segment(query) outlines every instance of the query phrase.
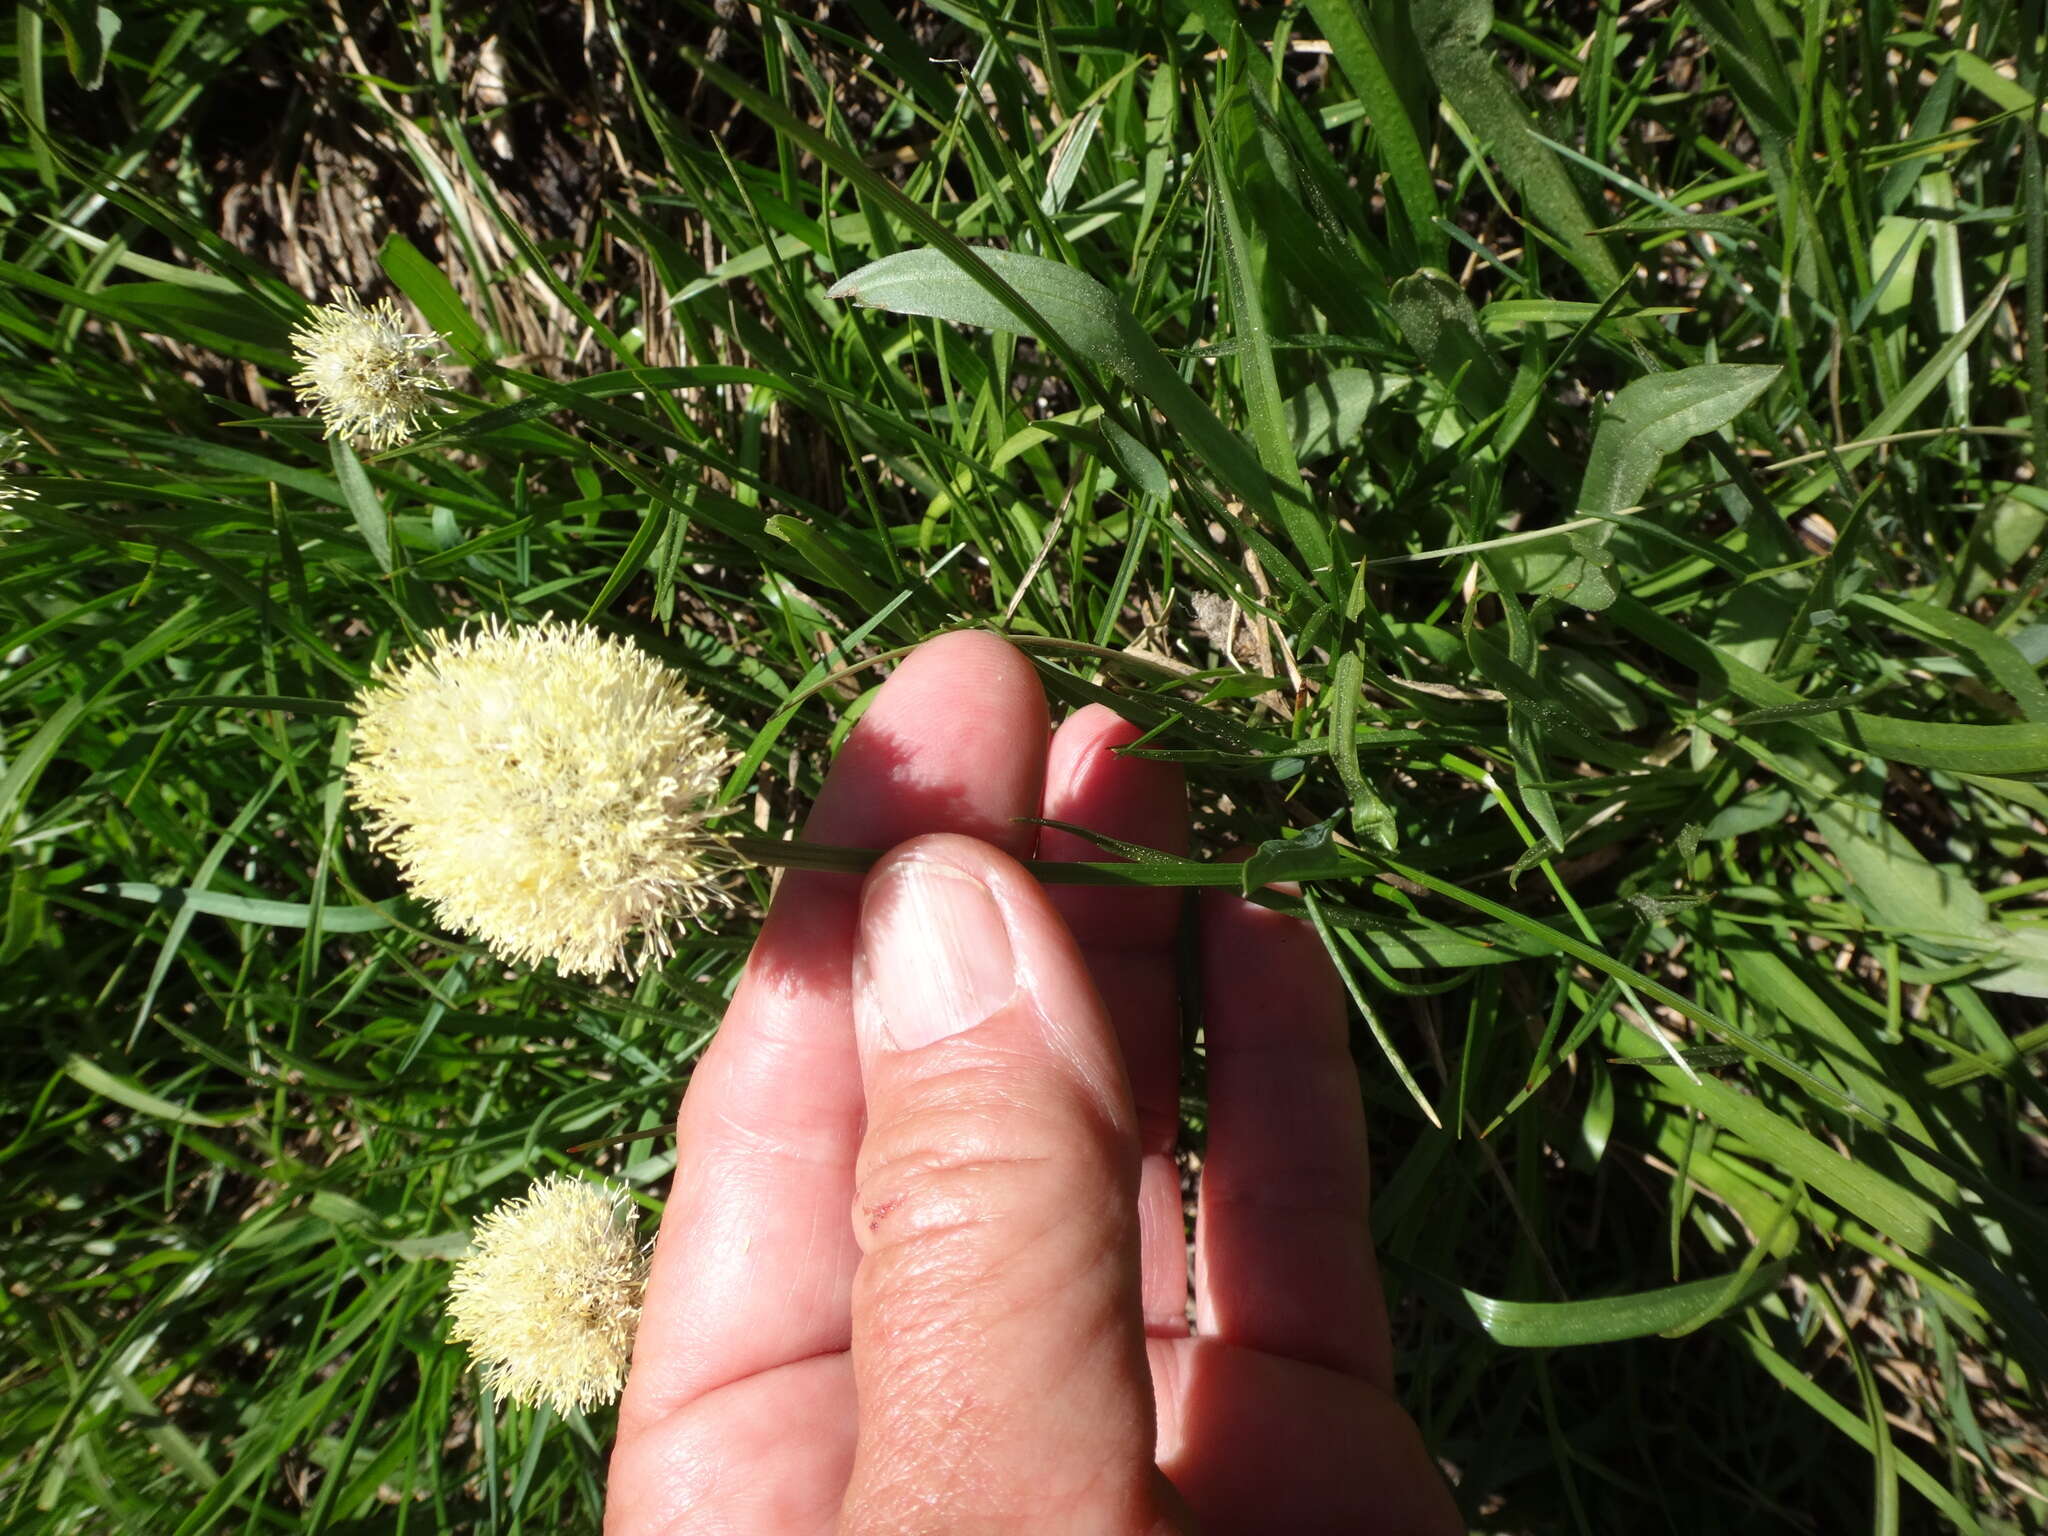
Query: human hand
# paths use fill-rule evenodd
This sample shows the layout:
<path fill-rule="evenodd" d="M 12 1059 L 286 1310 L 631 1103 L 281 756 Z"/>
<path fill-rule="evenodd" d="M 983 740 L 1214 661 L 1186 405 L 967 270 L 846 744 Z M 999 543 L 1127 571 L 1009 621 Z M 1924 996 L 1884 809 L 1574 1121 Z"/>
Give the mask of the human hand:
<path fill-rule="evenodd" d="M 812 841 L 893 849 L 867 877 L 786 874 L 718 1036 L 695 1071 L 678 1123 L 678 1169 L 658 1240 L 613 1459 L 606 1528 L 617 1536 L 691 1532 L 1242 1532 L 1453 1533 L 1460 1523 L 1413 1424 L 1393 1398 L 1386 1319 L 1366 1224 L 1366 1136 L 1339 985 L 1312 931 L 1230 895 L 1205 895 L 1198 914 L 1211 1127 L 1196 1231 L 1195 1332 L 1186 1327 L 1186 1248 L 1173 1143 L 1178 1120 L 1177 891 L 1039 887 L 1017 859 L 1100 857 L 1083 839 L 1018 822 L 1037 815 L 1173 851 L 1188 840 L 1184 785 L 1176 768 L 1112 753 L 1137 733 L 1102 707 L 1081 710 L 1054 735 L 1030 664 L 993 635 L 961 632 L 919 648 L 883 686 L 835 762 L 805 831 Z"/>

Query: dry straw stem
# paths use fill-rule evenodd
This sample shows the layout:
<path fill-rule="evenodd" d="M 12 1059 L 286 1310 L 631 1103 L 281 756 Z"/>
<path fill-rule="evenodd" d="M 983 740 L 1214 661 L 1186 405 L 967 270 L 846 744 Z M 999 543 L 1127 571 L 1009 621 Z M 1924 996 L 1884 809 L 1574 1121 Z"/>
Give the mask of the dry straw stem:
<path fill-rule="evenodd" d="M 457 1263 L 450 1285 L 451 1340 L 465 1344 L 493 1393 L 523 1406 L 544 1402 L 561 1412 L 594 1408 L 614 1401 L 623 1388 L 639 1317 L 648 1259 L 635 1234 L 635 1214 L 623 1189 L 558 1173 L 534 1184 L 525 1196 L 498 1205 L 477 1223 L 469 1252 Z"/>
<path fill-rule="evenodd" d="M 352 798 L 369 818 L 374 843 L 397 861 L 408 883 L 447 928 L 479 938 L 507 960 L 535 964 L 552 956 L 563 974 L 599 977 L 621 969 L 634 972 L 672 951 L 673 931 L 731 899 L 718 883 L 736 862 L 725 841 L 705 825 L 731 755 L 709 707 L 671 669 L 631 644 L 576 623 L 546 620 L 523 628 L 493 622 L 461 634 L 434 634 L 425 646 L 382 668 L 358 697 L 355 754 L 348 771 Z"/>
<path fill-rule="evenodd" d="M 340 434 L 376 452 L 396 446 L 412 437 L 420 419 L 433 410 L 433 393 L 441 381 L 437 360 L 443 351 L 437 334 L 407 332 L 400 310 L 389 298 L 365 307 L 352 289 L 341 288 L 331 304 L 312 311 L 290 337 L 301 370 L 291 379 L 301 401 L 319 412 L 329 436 Z"/>

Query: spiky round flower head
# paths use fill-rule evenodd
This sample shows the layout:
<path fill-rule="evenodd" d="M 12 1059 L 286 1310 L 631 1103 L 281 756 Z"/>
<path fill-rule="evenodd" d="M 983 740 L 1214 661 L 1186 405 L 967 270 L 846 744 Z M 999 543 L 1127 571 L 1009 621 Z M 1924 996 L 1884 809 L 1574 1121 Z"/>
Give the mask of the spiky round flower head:
<path fill-rule="evenodd" d="M 631 973 L 672 950 L 672 930 L 730 898 L 717 883 L 735 862 L 722 838 L 705 826 L 731 754 L 705 702 L 686 691 L 678 674 L 631 644 L 576 623 L 547 620 L 524 628 L 499 625 L 432 637 L 428 645 L 380 669 L 356 702 L 355 756 L 347 770 L 353 799 L 370 817 L 373 842 L 395 858 L 409 884 L 449 929 L 476 936 L 504 958 L 533 964 L 552 955 L 562 973 L 598 977 L 623 967 Z M 642 940 L 629 958 L 629 939 L 638 930 Z"/>
<path fill-rule="evenodd" d="M 558 1411 L 590 1409 L 613 1401 L 623 1388 L 639 1317 L 648 1259 L 635 1234 L 636 1215 L 623 1189 L 558 1173 L 532 1185 L 527 1194 L 497 1206 L 476 1223 L 469 1250 L 457 1263 L 450 1283 L 451 1340 L 465 1344 L 493 1393 L 524 1406 L 546 1401 Z"/>
<path fill-rule="evenodd" d="M 366 308 L 352 289 L 340 288 L 329 305 L 312 311 L 290 336 L 301 371 L 291 379 L 301 401 L 316 408 L 325 423 L 327 436 L 339 433 L 378 451 L 407 441 L 420 418 L 433 409 L 432 391 L 439 383 L 440 339 L 435 333 L 407 333 L 398 307 L 388 298 Z"/>

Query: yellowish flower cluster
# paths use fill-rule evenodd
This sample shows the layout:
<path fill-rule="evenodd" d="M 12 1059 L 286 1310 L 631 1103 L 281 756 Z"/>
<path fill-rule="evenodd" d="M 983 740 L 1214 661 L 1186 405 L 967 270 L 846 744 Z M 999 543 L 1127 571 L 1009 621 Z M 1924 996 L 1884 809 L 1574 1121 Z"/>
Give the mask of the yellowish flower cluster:
<path fill-rule="evenodd" d="M 380 668 L 359 696 L 349 788 L 379 846 L 446 927 L 476 937 L 504 959 L 535 964 L 552 957 L 563 974 L 597 977 L 669 955 L 677 926 L 730 899 L 718 883 L 736 862 L 707 822 L 732 754 L 709 709 L 672 670 L 632 645 L 579 624 L 551 620 L 518 628 L 494 620 L 470 630 L 432 635 L 426 645 Z M 483 1217 L 449 1284 L 450 1340 L 465 1345 L 493 1393 L 515 1403 L 581 1411 L 611 1403 L 624 1387 L 648 1266 L 625 1190 L 555 1174 Z M 404 443 L 434 407 L 440 338 L 408 331 L 390 299 L 366 307 L 345 288 L 293 331 L 298 396 L 336 433 L 374 451 Z M 19 493 L 0 475 L 0 509 Z M 15 440 L 0 434 L 0 461 L 15 456 Z"/>
<path fill-rule="evenodd" d="M 526 1196 L 499 1205 L 477 1223 L 468 1253 L 457 1263 L 450 1288 L 451 1339 L 467 1345 L 493 1393 L 522 1405 L 546 1402 L 560 1412 L 590 1409 L 613 1401 L 623 1388 L 647 1277 L 647 1256 L 636 1235 L 636 1216 L 624 1190 L 557 1173 L 532 1185 Z"/>
<path fill-rule="evenodd" d="M 392 856 L 444 925 L 480 939 L 507 960 L 533 963 L 552 957 L 563 974 L 599 977 L 621 968 L 631 972 L 672 952 L 672 930 L 730 898 L 717 883 L 735 861 L 706 823 L 731 755 L 708 706 L 672 670 L 631 644 L 579 624 L 546 620 L 521 629 L 493 622 L 456 635 L 436 634 L 426 646 L 381 669 L 357 700 L 355 755 L 348 771 L 352 797 L 369 817 L 374 843 Z"/>

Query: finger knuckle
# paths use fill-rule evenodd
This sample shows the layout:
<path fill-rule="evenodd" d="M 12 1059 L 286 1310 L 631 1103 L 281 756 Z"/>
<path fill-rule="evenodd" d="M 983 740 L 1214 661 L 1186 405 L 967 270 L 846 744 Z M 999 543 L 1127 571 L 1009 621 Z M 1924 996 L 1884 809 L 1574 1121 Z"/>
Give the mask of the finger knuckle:
<path fill-rule="evenodd" d="M 1127 1132 L 1114 1128 L 1077 1094 L 1029 1092 L 1029 1086 L 995 1081 L 989 1073 L 974 1070 L 921 1084 L 915 1099 L 870 1128 L 860 1155 L 854 1213 L 856 1235 L 871 1258 L 899 1248 L 916 1248 L 897 1262 L 918 1265 L 953 1263 L 973 1267 L 984 1243 L 997 1242 L 1012 1250 L 1095 1203 L 1135 1195 L 1137 1154 Z"/>

